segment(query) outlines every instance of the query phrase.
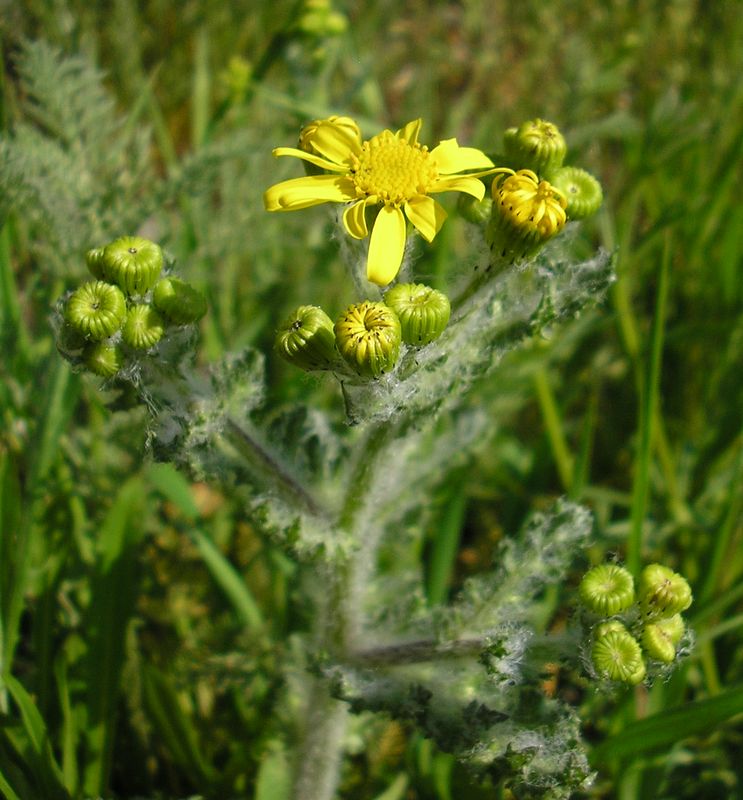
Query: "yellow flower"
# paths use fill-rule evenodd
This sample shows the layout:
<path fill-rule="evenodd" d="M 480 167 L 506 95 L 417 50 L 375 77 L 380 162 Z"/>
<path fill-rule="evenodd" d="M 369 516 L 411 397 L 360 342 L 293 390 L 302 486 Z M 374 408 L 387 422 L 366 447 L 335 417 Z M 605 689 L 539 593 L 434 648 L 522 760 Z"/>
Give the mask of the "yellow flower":
<path fill-rule="evenodd" d="M 363 142 L 356 122 L 346 117 L 333 117 L 306 125 L 300 137 L 300 148 L 278 148 L 273 151 L 275 156 L 295 156 L 332 174 L 312 175 L 285 181 L 270 187 L 264 194 L 265 208 L 270 211 L 297 210 L 328 202 L 347 203 L 342 220 L 351 237 L 364 240 L 369 234 L 365 214 L 366 206 L 381 205 L 371 232 L 367 265 L 367 279 L 381 286 L 389 284 L 398 273 L 403 258 L 406 235 L 406 217 L 425 239 L 431 242 L 440 229 L 447 215 L 442 206 L 428 195 L 448 191 L 465 192 L 481 201 L 486 189 L 478 177 L 495 172 L 512 172 L 506 169 L 496 169 L 488 157 L 476 148 L 460 147 L 455 139 L 444 140 L 432 150 L 417 142 L 422 120 L 414 120 L 396 132 L 386 130 Z"/>

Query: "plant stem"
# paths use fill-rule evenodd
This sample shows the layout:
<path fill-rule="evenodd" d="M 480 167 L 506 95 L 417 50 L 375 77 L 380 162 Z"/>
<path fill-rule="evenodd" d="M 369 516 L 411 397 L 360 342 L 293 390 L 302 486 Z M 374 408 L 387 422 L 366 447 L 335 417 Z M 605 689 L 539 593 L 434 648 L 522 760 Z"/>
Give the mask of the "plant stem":
<path fill-rule="evenodd" d="M 364 521 L 370 517 L 366 507 L 373 495 L 376 467 L 387 443 L 394 434 L 395 426 L 381 422 L 371 427 L 359 446 L 338 516 L 337 527 L 353 532 L 353 539 L 361 545 L 344 564 L 334 566 L 331 586 L 327 602 L 317 619 L 318 646 L 338 660 L 347 660 L 358 632 L 365 589 L 374 572 L 379 535 L 365 529 Z M 305 719 L 304 737 L 296 762 L 292 797 L 308 800 L 331 800 L 335 795 L 348 712 L 347 705 L 330 697 L 325 682 L 313 678 Z"/>
<path fill-rule="evenodd" d="M 275 484 L 278 489 L 292 501 L 300 506 L 306 511 L 317 517 L 325 517 L 326 513 L 309 491 L 282 465 L 271 454 L 260 442 L 245 429 L 229 418 L 226 425 L 226 432 L 231 442 L 246 460 L 253 471 L 261 474 L 267 482 Z"/>

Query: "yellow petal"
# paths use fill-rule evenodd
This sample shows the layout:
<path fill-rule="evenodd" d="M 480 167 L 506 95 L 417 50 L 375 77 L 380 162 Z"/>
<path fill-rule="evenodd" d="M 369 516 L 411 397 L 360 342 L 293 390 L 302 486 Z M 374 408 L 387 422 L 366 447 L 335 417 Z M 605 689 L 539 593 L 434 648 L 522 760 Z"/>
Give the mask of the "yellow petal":
<path fill-rule="evenodd" d="M 367 266 L 367 276 L 368 280 L 380 286 L 384 286 L 390 283 L 398 273 L 403 258 L 406 236 L 406 224 L 404 215 L 399 208 L 385 205 L 380 210 L 373 227 L 369 247 Z"/>
<path fill-rule="evenodd" d="M 405 213 L 408 219 L 428 242 L 432 241 L 440 229 L 448 214 L 445 210 L 435 199 L 421 195 L 413 198 L 405 204 Z"/>
<path fill-rule="evenodd" d="M 475 177 L 467 176 L 453 176 L 453 177 L 438 178 L 428 191 L 431 193 L 438 193 L 448 191 L 457 191 L 467 193 L 479 200 L 483 199 L 485 192 L 485 187 L 481 180 Z"/>
<path fill-rule="evenodd" d="M 264 206 L 269 211 L 284 211 L 301 209 L 328 202 L 346 202 L 356 199 L 355 188 L 352 179 L 333 175 L 323 175 L 297 178 L 285 181 L 270 187 L 264 194 Z"/>
<path fill-rule="evenodd" d="M 403 140 L 413 145 L 417 144 L 419 131 L 422 125 L 422 119 L 419 118 L 408 123 L 402 128 L 397 131 L 396 137 Z"/>
<path fill-rule="evenodd" d="M 362 200 L 347 207 L 343 215 L 343 223 L 348 233 L 354 238 L 359 239 L 363 239 L 367 237 L 369 233 L 366 221 L 365 212 L 367 200 Z"/>
<path fill-rule="evenodd" d="M 310 145 L 329 160 L 340 165 L 349 165 L 351 154 L 358 154 L 361 150 L 361 140 L 357 130 L 344 125 L 335 125 L 331 122 L 326 121 L 310 134 L 305 137 L 305 143 Z"/>
<path fill-rule="evenodd" d="M 309 162 L 313 164 L 329 171 L 342 172 L 346 172 L 348 168 L 344 165 L 339 165 L 321 157 L 295 148 L 281 147 L 283 148 L 275 148 L 272 152 L 275 157 L 288 156 L 296 157 Z"/>
<path fill-rule="evenodd" d="M 431 151 L 431 155 L 435 160 L 440 174 L 449 174 L 476 169 L 486 169 L 495 165 L 484 153 L 475 148 L 461 147 L 457 144 L 457 140 L 454 138 L 443 141 Z"/>

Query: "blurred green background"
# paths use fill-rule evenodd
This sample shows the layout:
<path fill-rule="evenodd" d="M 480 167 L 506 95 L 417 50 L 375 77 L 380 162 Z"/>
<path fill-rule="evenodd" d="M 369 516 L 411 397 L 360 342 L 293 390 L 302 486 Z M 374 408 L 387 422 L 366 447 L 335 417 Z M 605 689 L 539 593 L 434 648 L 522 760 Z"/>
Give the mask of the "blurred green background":
<path fill-rule="evenodd" d="M 249 344 L 269 352 L 276 324 L 295 304 L 319 301 L 334 314 L 351 298 L 326 210 L 267 216 L 260 200 L 264 187 L 296 174 L 296 166 L 271 159 L 271 147 L 293 144 L 303 122 L 334 113 L 354 116 L 367 136 L 423 116 L 422 142 L 451 137 L 495 154 L 505 128 L 537 116 L 558 123 L 569 144 L 568 162 L 590 169 L 604 184 L 605 206 L 576 233 L 576 253 L 617 249 L 617 280 L 607 301 L 542 341 L 509 357 L 476 400 L 494 412 L 493 440 L 466 461 L 467 473 L 430 500 L 439 517 L 421 554 L 433 597 L 444 599 L 469 574 L 489 566 L 494 544 L 562 492 L 591 507 L 597 519 L 593 559 L 659 560 L 683 572 L 694 585 L 697 649 L 668 682 L 604 697 L 571 675 L 549 687 L 580 707 L 599 776 L 591 798 L 730 798 L 743 795 L 740 715 L 743 711 L 743 525 L 742 510 L 743 304 L 740 181 L 743 130 L 743 15 L 737 2 L 389 2 L 339 3 L 330 10 L 295 2 L 26 2 L 0 4 L 3 61 L 0 267 L 2 358 L 0 453 L 2 649 L 0 793 L 21 799 L 98 796 L 280 798 L 292 725 L 282 658 L 307 622 L 293 563 L 252 529 L 237 497 L 148 462 L 142 411 L 109 411 L 98 383 L 70 373 L 54 349 L 48 320 L 53 302 L 85 275 L 84 251 L 123 233 L 139 231 L 162 242 L 210 299 L 199 358 L 204 363 Z M 342 798 L 469 800 L 507 796 L 501 787 L 481 788 L 434 748 L 398 724 L 379 719 L 358 724 L 343 777 Z M 416 266 L 419 275 L 444 286 L 464 271 L 471 245 L 465 224 L 453 218 Z M 268 404 L 305 399 L 342 417 L 334 387 L 309 380 L 268 357 Z M 569 610 L 570 587 L 556 588 L 551 608 Z"/>

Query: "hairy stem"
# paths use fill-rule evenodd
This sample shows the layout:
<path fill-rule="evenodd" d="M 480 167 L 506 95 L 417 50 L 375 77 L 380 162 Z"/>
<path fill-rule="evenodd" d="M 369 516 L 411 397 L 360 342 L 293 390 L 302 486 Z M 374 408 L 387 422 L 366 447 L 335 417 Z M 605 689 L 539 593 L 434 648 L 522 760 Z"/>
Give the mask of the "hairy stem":
<path fill-rule="evenodd" d="M 367 508 L 375 482 L 374 476 L 385 446 L 394 433 L 393 426 L 379 423 L 370 429 L 359 446 L 338 516 L 337 527 L 351 531 L 355 541 L 361 545 L 349 561 L 334 568 L 326 604 L 317 621 L 318 646 L 340 660 L 346 660 L 354 645 L 360 624 L 362 602 L 367 581 L 371 579 L 376 558 L 376 545 L 369 546 L 369 541 L 378 542 L 379 536 L 367 537 L 364 528 L 368 517 Z M 330 697 L 324 682 L 313 679 L 306 715 L 304 736 L 296 765 L 292 796 L 304 800 L 331 800 L 335 795 L 348 712 L 346 705 Z"/>
<path fill-rule="evenodd" d="M 245 429 L 229 418 L 226 427 L 226 432 L 230 441 L 245 459 L 252 472 L 256 472 L 263 476 L 265 482 L 269 482 L 293 503 L 302 507 L 303 510 L 317 517 L 327 517 L 326 513 L 319 503 L 294 475 L 283 465 L 252 435 Z"/>

